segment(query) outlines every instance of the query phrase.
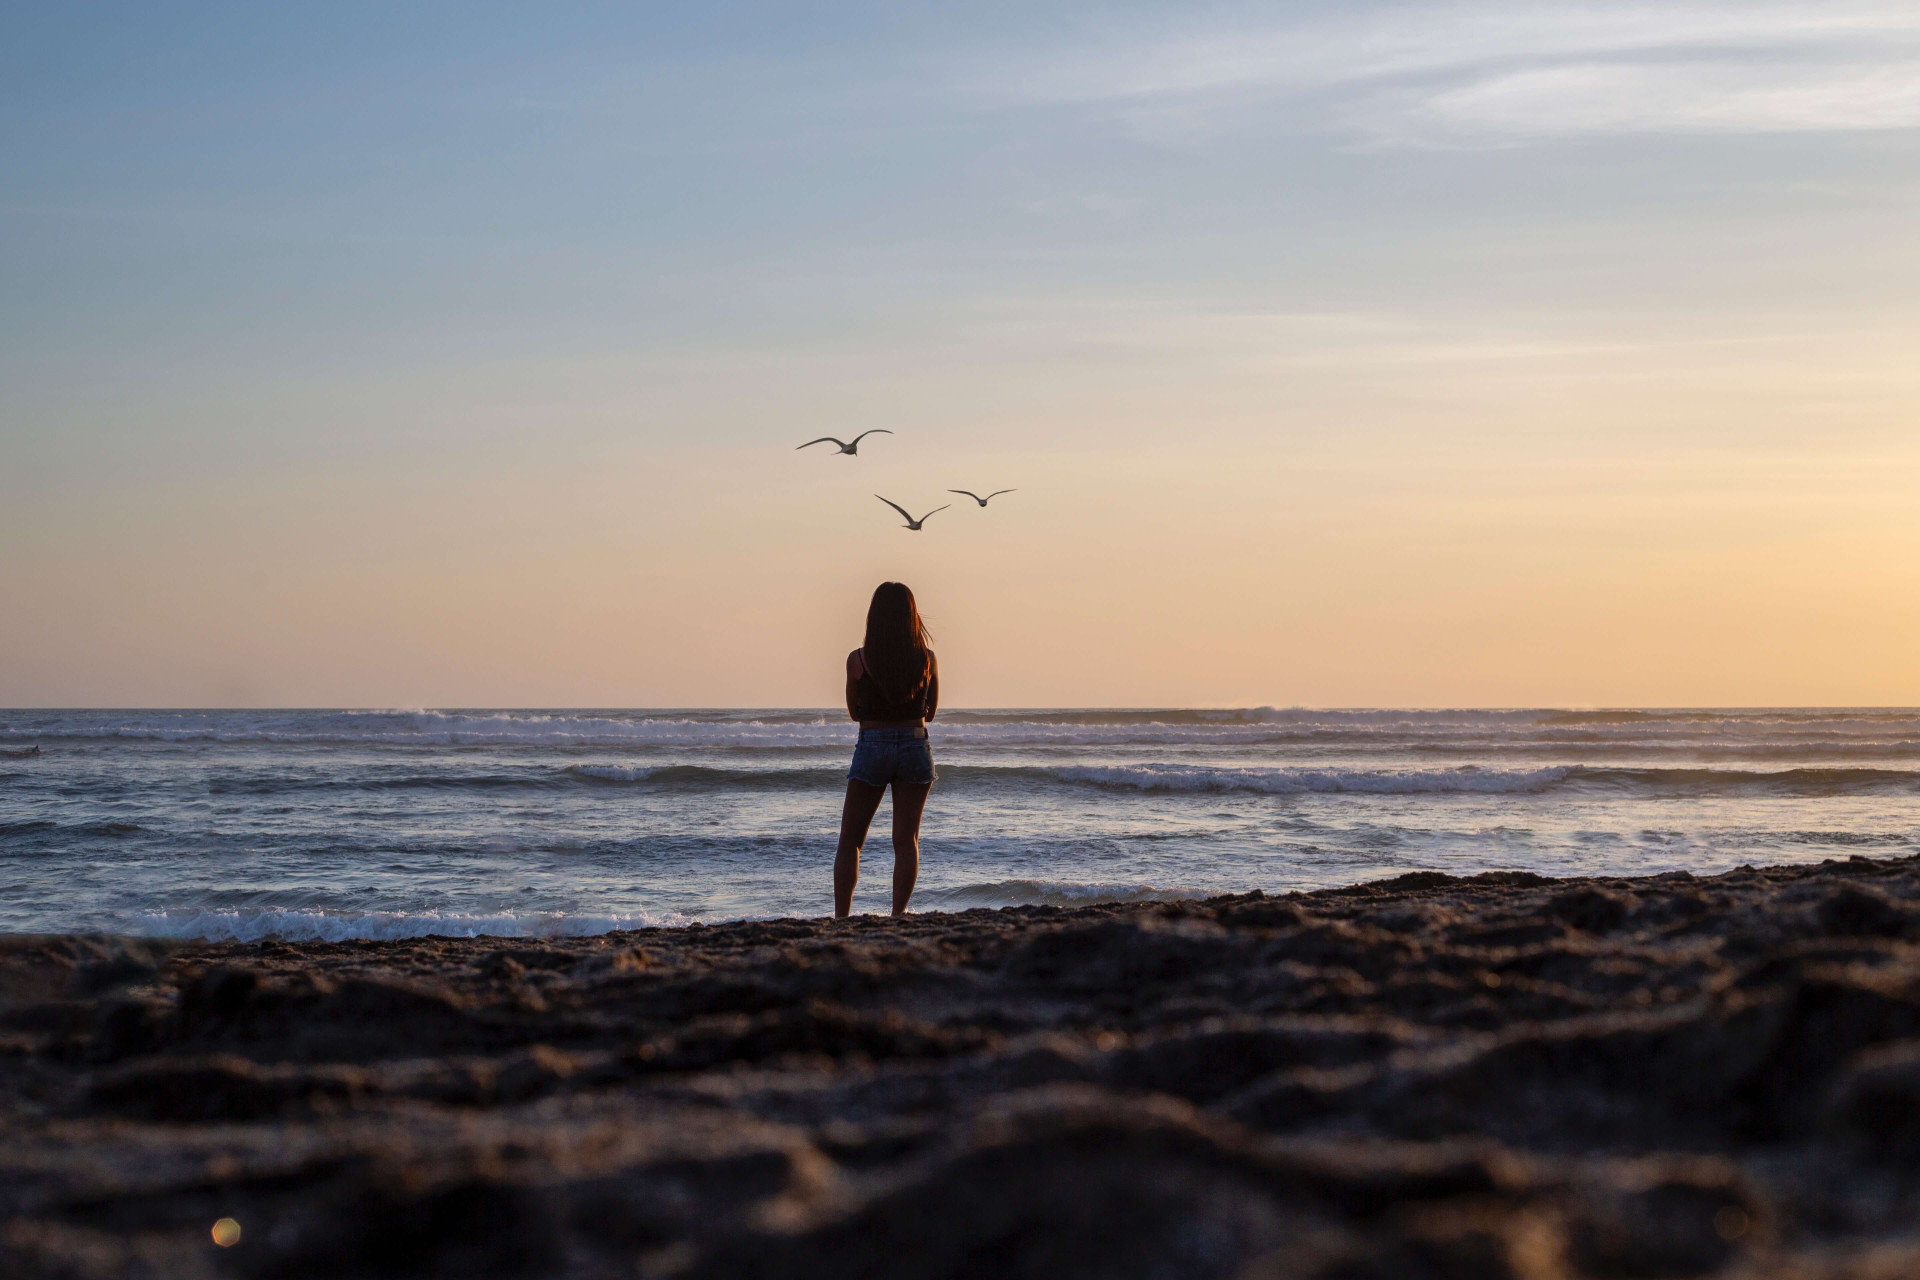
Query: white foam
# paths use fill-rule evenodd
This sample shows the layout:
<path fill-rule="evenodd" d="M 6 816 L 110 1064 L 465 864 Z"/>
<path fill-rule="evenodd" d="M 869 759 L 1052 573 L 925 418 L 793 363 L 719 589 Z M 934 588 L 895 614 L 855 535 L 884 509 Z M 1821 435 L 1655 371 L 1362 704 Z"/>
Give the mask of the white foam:
<path fill-rule="evenodd" d="M 527 938 L 576 937 L 647 928 L 673 928 L 761 917 L 695 917 L 678 912 L 595 914 L 551 912 L 481 914 L 389 911 L 342 913 L 275 908 L 151 911 L 140 914 L 135 932 L 143 936 L 185 940 L 252 942 L 271 940 L 297 942 L 386 941 L 433 936 Z M 1189 887 L 1164 887 L 1131 883 L 1105 883 L 1018 879 L 921 890 L 914 899 L 915 911 L 944 911 L 1036 905 L 1069 906 L 1187 900 L 1211 896 L 1212 891 Z"/>
<path fill-rule="evenodd" d="M 1130 766 L 1080 766 L 1044 770 L 1062 780 L 1118 790 L 1149 792 L 1252 792 L 1274 794 L 1334 793 L 1401 794 L 1444 793 L 1529 793 L 1549 789 L 1576 771 L 1572 766 L 1513 771 L 1478 769 L 1363 771 L 1290 768 L 1219 768 L 1165 764 Z"/>
<path fill-rule="evenodd" d="M 1165 887 L 1127 883 L 1104 883 L 1016 879 L 1003 881 L 969 884 L 943 889 L 922 889 L 914 901 L 917 909 L 956 911 L 979 907 L 992 908 L 1029 905 L 1082 906 L 1098 904 L 1188 900 L 1210 896 L 1210 891 L 1188 887 Z"/>
<path fill-rule="evenodd" d="M 255 942 L 268 939 L 307 941 L 385 940 L 431 936 L 470 937 L 544 937 L 585 936 L 651 927 L 679 927 L 697 922 L 694 918 L 677 912 L 596 915 L 549 912 L 480 914 L 386 911 L 358 913 L 334 913 L 269 908 L 244 910 L 218 909 L 143 912 L 138 931 L 146 936 L 183 939 Z"/>
<path fill-rule="evenodd" d="M 730 786 L 786 786 L 812 784 L 839 777 L 842 771 L 838 765 L 824 768 L 715 768 L 701 765 L 667 764 L 652 766 L 632 766 L 585 764 L 568 766 L 566 772 L 574 776 L 614 782 L 652 782 L 687 785 Z"/>

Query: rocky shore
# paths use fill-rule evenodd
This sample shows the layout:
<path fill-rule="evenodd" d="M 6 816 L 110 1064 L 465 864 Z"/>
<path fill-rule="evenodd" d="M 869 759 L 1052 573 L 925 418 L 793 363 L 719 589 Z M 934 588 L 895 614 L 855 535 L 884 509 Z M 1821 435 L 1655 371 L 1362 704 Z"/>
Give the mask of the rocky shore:
<path fill-rule="evenodd" d="M 1886 1280 L 1920 1276 L 1920 860 L 1856 860 L 1713 876 L 1561 881 L 1512 872 L 1462 879 L 1423 873 L 1332 892 L 1166 904 L 757 922 L 544 941 L 497 939 L 181 946 L 84 937 L 0 938 L 0 1275 L 39 1276 L 1237 1277 L 1246 1280 L 1382 1280 L 1711 1276 Z"/>

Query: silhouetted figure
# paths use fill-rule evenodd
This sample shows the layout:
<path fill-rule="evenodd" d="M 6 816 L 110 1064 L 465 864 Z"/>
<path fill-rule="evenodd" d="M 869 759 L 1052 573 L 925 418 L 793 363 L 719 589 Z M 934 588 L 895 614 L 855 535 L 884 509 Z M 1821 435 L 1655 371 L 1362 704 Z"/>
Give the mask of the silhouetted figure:
<path fill-rule="evenodd" d="M 904 915 L 917 878 L 919 826 L 934 774 L 926 724 L 938 711 L 938 668 L 912 592 L 903 583 L 885 582 L 875 589 L 868 611 L 864 644 L 847 655 L 845 696 L 849 714 L 861 727 L 849 774 L 834 872 L 835 916 L 847 917 L 858 878 L 860 853 L 873 817 L 888 786 L 893 788 L 893 846 L 892 915 Z"/>
<path fill-rule="evenodd" d="M 974 499 L 983 508 L 987 506 L 991 498 L 1016 491 L 1015 489 L 1007 489 L 993 492 L 983 497 L 970 491 L 949 489 L 948 492 L 964 495 Z"/>

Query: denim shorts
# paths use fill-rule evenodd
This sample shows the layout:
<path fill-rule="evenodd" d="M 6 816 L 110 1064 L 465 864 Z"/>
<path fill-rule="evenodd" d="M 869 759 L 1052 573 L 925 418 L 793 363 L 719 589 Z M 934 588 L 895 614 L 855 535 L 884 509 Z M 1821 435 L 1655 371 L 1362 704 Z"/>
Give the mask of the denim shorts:
<path fill-rule="evenodd" d="M 936 780 L 927 731 L 923 728 L 861 729 L 847 779 L 883 788 L 890 783 L 929 784 Z"/>

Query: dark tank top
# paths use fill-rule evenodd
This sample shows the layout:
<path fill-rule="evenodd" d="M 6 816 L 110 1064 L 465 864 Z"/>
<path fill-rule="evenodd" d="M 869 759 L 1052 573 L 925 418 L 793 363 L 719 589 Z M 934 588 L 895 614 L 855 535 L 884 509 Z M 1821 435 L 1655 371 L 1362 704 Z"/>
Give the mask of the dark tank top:
<path fill-rule="evenodd" d="M 862 670 L 855 687 L 855 719 L 862 721 L 907 721 L 932 719 L 936 713 L 938 702 L 938 678 L 937 661 L 930 651 L 928 657 L 928 677 L 925 687 L 915 696 L 902 700 L 890 698 L 883 692 L 862 658 Z"/>

